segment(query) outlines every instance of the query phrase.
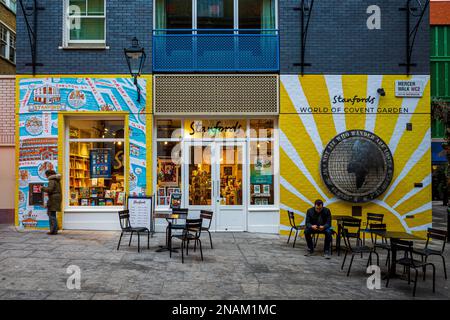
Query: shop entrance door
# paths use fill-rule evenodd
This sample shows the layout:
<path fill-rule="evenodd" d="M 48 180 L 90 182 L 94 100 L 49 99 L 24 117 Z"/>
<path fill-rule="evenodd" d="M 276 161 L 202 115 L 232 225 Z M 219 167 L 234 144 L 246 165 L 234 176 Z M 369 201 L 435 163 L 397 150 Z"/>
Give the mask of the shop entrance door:
<path fill-rule="evenodd" d="M 193 217 L 200 214 L 200 210 L 210 210 L 214 212 L 213 222 L 211 226 L 211 230 L 216 231 L 246 231 L 246 225 L 245 192 L 246 188 L 245 155 L 245 142 L 189 142 L 186 146 L 186 181 L 185 185 L 187 189 L 185 193 L 187 197 L 186 201 L 189 209 Z"/>

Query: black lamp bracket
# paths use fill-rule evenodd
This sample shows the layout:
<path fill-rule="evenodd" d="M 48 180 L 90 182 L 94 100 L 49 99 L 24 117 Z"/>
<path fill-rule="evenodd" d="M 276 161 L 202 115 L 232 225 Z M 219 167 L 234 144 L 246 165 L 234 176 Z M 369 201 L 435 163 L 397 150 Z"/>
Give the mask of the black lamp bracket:
<path fill-rule="evenodd" d="M 429 6 L 430 0 L 406 0 L 406 7 L 399 8 L 399 11 L 403 11 L 406 12 L 406 63 L 400 63 L 399 66 L 406 67 L 406 72 L 409 76 L 411 72 L 411 68 L 418 65 L 412 62 L 412 55 L 414 47 L 417 34 L 421 23 Z M 416 21 L 414 26 L 411 30 L 411 20 L 416 17 Z M 416 6 L 412 6 L 412 1 L 416 2 Z"/>
<path fill-rule="evenodd" d="M 20 7 L 22 11 L 25 22 L 27 29 L 30 44 L 32 63 L 26 63 L 26 66 L 31 66 L 33 69 L 33 77 L 36 73 L 36 67 L 44 65 L 41 63 L 37 63 L 37 36 L 38 16 L 38 12 L 46 9 L 42 6 L 38 6 L 37 0 L 31 0 L 32 5 L 25 6 L 24 2 L 23 0 L 19 0 Z M 32 24 L 30 21 L 32 17 Z"/>
<path fill-rule="evenodd" d="M 307 44 L 307 40 L 310 21 L 311 16 L 313 9 L 314 4 L 314 0 L 301 0 L 301 6 L 297 8 L 294 8 L 294 11 L 301 11 L 300 17 L 301 31 L 301 57 L 300 55 L 301 63 L 295 63 L 294 66 L 301 66 L 301 75 L 304 76 L 304 68 L 312 64 L 305 62 L 305 55 Z"/>

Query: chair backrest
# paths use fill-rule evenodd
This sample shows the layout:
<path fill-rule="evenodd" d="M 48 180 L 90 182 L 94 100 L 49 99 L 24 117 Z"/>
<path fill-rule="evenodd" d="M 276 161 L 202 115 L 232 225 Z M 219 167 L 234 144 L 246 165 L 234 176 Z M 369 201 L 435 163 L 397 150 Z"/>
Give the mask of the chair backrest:
<path fill-rule="evenodd" d="M 294 212 L 290 211 L 287 211 L 289 219 L 289 220 L 291 227 L 295 227 L 296 226 L 295 223 L 295 216 Z"/>
<path fill-rule="evenodd" d="M 369 226 L 372 222 L 381 223 L 379 224 L 383 223 L 384 215 L 385 214 L 371 213 L 367 213 L 366 224 L 366 226 Z"/>
<path fill-rule="evenodd" d="M 188 215 L 189 209 L 185 208 L 175 208 L 173 209 L 172 210 L 172 214 L 176 214 L 180 216 L 179 217 L 178 219 L 187 219 Z"/>
<path fill-rule="evenodd" d="M 200 218 L 201 218 L 208 221 L 208 224 L 206 228 L 208 229 L 210 228 L 213 216 L 213 211 L 205 210 L 201 210 L 200 213 Z"/>
<path fill-rule="evenodd" d="M 131 228 L 130 220 L 129 219 L 130 215 L 129 214 L 129 210 L 123 210 L 118 212 L 120 225 L 122 230 L 129 228 Z"/>
<path fill-rule="evenodd" d="M 426 247 L 428 247 L 429 241 L 430 239 L 443 241 L 442 242 L 442 246 L 441 251 L 443 253 L 445 249 L 445 245 L 447 241 L 448 237 L 448 233 L 446 230 L 442 230 L 434 228 L 428 228 L 427 233 L 427 238 Z"/>
<path fill-rule="evenodd" d="M 386 224 L 380 223 L 376 223 L 374 224 L 370 224 L 369 226 L 369 230 L 372 231 L 387 231 L 387 229 Z M 372 243 L 377 243 L 377 239 L 378 235 L 376 234 L 371 234 Z M 376 236 L 373 236 L 374 235 Z"/>
<path fill-rule="evenodd" d="M 199 238 L 201 234 L 201 230 L 203 222 L 203 219 L 199 218 L 201 219 L 186 219 L 186 221 L 185 232 L 191 234 L 195 235 L 196 238 Z"/>
<path fill-rule="evenodd" d="M 404 252 L 404 258 L 410 258 L 411 264 L 413 267 L 414 265 L 413 252 L 413 241 L 409 241 L 391 238 L 391 246 L 392 250 L 396 250 L 398 256 L 402 256 L 398 254 L 401 252 Z"/>
<path fill-rule="evenodd" d="M 342 235 L 344 239 L 344 243 L 347 248 L 352 249 L 351 243 L 351 239 L 361 240 L 360 234 L 361 230 L 361 220 L 359 219 L 354 219 L 350 220 L 346 219 L 341 220 Z"/>

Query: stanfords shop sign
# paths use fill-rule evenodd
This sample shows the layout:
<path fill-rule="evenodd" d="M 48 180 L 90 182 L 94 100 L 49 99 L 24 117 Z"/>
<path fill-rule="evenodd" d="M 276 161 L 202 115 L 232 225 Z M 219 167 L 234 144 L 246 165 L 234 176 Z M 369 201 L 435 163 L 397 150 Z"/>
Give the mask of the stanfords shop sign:
<path fill-rule="evenodd" d="M 245 137 L 246 126 L 246 122 L 242 120 L 233 120 L 190 120 L 186 121 L 185 126 L 185 136 L 189 138 L 240 138 Z"/>

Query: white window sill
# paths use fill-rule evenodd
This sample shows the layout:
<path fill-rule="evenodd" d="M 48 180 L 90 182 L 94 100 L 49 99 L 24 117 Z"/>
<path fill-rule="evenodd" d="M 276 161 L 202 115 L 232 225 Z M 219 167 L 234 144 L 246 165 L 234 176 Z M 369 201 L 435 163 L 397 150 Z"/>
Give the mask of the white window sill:
<path fill-rule="evenodd" d="M 88 206 L 84 207 L 69 207 L 64 209 L 65 214 L 66 213 L 83 213 L 96 212 L 94 213 L 101 212 L 106 212 L 108 213 L 113 212 L 117 212 L 125 209 L 121 206 L 92 206 L 90 207 Z"/>
<path fill-rule="evenodd" d="M 94 45 L 88 44 L 90 45 L 79 45 L 63 46 L 59 46 L 58 49 L 63 50 L 109 50 L 110 48 L 109 46 L 98 44 L 100 45 Z"/>
<path fill-rule="evenodd" d="M 264 206 L 249 206 L 248 211 L 251 212 L 269 212 L 280 211 L 280 209 L 276 207 Z"/>

